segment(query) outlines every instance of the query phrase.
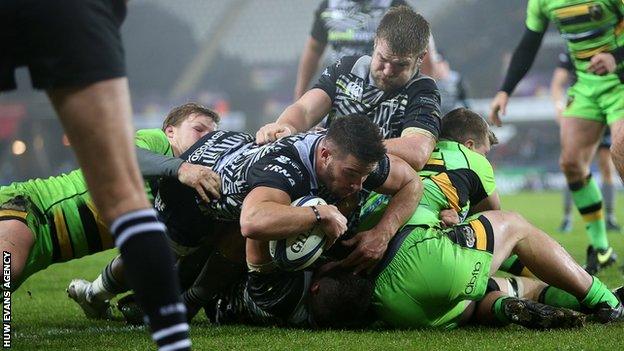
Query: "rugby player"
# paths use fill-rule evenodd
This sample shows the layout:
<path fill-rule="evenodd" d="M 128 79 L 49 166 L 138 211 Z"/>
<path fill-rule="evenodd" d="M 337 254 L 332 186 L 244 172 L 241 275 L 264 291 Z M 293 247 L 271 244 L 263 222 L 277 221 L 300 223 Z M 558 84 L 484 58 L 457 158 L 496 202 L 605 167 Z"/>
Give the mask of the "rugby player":
<path fill-rule="evenodd" d="M 61 121 L 82 169 L 96 208 L 111 231 L 127 266 L 126 274 L 147 314 L 152 336 L 159 348 L 171 350 L 190 350 L 191 345 L 176 277 L 172 269 L 174 261 L 164 235 L 165 228 L 158 220 L 145 194 L 132 143 L 131 105 L 120 28 L 126 15 L 126 1 L 77 0 L 61 1 L 36 0 L 32 1 L 9 0 L 0 2 L 0 40 L 3 44 L 0 54 L 0 91 L 16 89 L 14 73 L 17 67 L 28 66 L 33 88 L 45 90 Z M 0 235 L 0 248 L 13 254 L 13 259 L 19 262 L 25 261 L 28 250 L 13 249 L 33 246 L 34 240 L 22 222 L 12 222 Z"/>
<path fill-rule="evenodd" d="M 208 317 L 214 322 L 220 324 L 242 323 L 266 325 L 284 325 L 314 327 L 360 327 L 372 321 L 363 315 L 370 301 L 373 289 L 372 280 L 365 277 L 346 274 L 344 268 L 333 271 L 327 267 L 337 266 L 340 262 L 333 262 L 320 268 L 311 268 L 298 272 L 283 272 L 271 267 L 270 273 L 251 272 L 247 280 L 240 283 L 229 291 L 220 294 L 209 304 L 205 306 Z M 487 209 L 498 209 L 500 205 L 495 189 L 492 168 L 484 158 L 471 150 L 484 155 L 496 141 L 484 120 L 477 115 L 464 109 L 457 109 L 443 119 L 441 140 L 437 145 L 432 158 L 421 172 L 428 188 L 419 205 L 438 212 L 445 207 L 434 204 L 447 195 L 455 200 L 452 212 L 458 217 L 456 210 L 466 216 L 471 201 L 474 208 Z M 478 194 L 469 194 L 456 190 L 463 195 L 440 192 L 441 188 L 451 193 L 452 187 L 441 172 L 454 169 L 467 178 L 478 176 L 481 190 Z M 359 229 L 366 230 L 375 225 L 383 213 L 387 198 L 378 194 L 370 197 L 362 212 L 362 222 Z M 438 223 L 437 213 L 428 218 L 434 223 Z M 427 182 L 428 177 L 433 177 L 435 181 Z M 454 176 L 454 183 L 460 183 Z M 507 288 L 501 280 L 501 287 Z M 530 287 L 530 282 L 526 282 L 525 286 Z"/>
<path fill-rule="evenodd" d="M 530 0 L 527 6 L 526 30 L 520 43 L 514 53 L 503 86 L 491 103 L 490 120 L 498 125 L 502 124 L 500 114 L 505 113 L 508 100 L 515 87 L 529 69 L 538 51 L 549 21 L 553 22 L 567 43 L 568 51 L 572 58 L 578 79 L 568 92 L 568 103 L 561 121 L 561 150 L 560 165 L 565 175 L 576 206 L 583 217 L 590 242 L 587 252 L 587 271 L 593 273 L 617 260 L 608 242 L 602 208 L 602 197 L 596 182 L 592 179 L 589 167 L 605 126 L 610 126 L 612 135 L 611 156 L 620 176 L 624 178 L 624 99 L 620 98 L 624 95 L 624 2 L 611 0 L 585 1 L 559 0 Z"/>
<path fill-rule="evenodd" d="M 332 48 L 331 62 L 346 56 L 358 56 L 371 54 L 373 48 L 375 31 L 384 14 L 389 8 L 402 5 L 409 6 L 405 0 L 362 0 L 358 1 L 346 0 L 326 0 L 321 2 L 315 13 L 313 25 L 301 55 L 294 92 L 295 101 L 299 99 L 306 91 L 310 82 L 316 71 L 327 46 Z M 431 36 L 429 44 L 430 54 L 425 55 L 421 69 L 425 75 L 432 75 L 434 63 L 431 57 L 435 57 L 435 45 Z"/>
<path fill-rule="evenodd" d="M 12 261 L 12 290 L 16 290 L 29 276 L 47 267 L 51 264 L 63 262 L 112 248 L 113 238 L 102 218 L 94 206 L 80 169 L 69 173 L 45 179 L 36 179 L 0 187 L 0 232 L 18 236 L 27 235 L 33 239 L 29 246 L 17 240 L 11 249 L 15 254 Z M 168 115 L 163 123 L 163 129 L 147 129 L 137 131 L 135 141 L 139 155 L 145 150 L 165 156 L 178 155 L 204 135 L 216 128 L 219 118 L 215 112 L 196 104 L 189 103 L 173 109 Z M 146 192 L 152 200 L 156 189 L 155 177 L 175 177 L 183 183 L 199 192 L 207 200 L 218 196 L 219 177 L 208 168 L 184 162 L 180 159 L 167 163 L 165 168 L 161 161 L 140 156 L 140 163 L 146 177 Z"/>
<path fill-rule="evenodd" d="M 366 270 L 373 266 L 382 255 L 388 241 L 416 207 L 422 190 L 420 180 L 409 165 L 397 157 L 385 155 L 378 127 L 363 115 L 349 115 L 333 123 L 327 131 L 307 133 L 287 137 L 270 144 L 258 146 L 251 135 L 244 133 L 221 131 L 208 134 L 181 156 L 184 160 L 209 167 L 222 176 L 221 197 L 206 204 L 198 203 L 195 194 L 174 181 L 164 180 L 160 183 L 156 206 L 168 230 L 169 237 L 175 247 L 191 249 L 198 247 L 212 234 L 205 230 L 218 221 L 240 222 L 240 231 L 246 239 L 247 262 L 253 271 L 260 273 L 274 268 L 268 252 L 268 240 L 284 238 L 306 231 L 317 225 L 321 226 L 328 239 L 328 246 L 348 230 L 347 216 L 357 219 L 359 212 L 358 192 L 363 189 L 377 189 L 394 195 L 383 218 L 368 231 L 367 240 L 363 242 L 361 259 L 353 263 L 356 270 Z M 306 195 L 314 195 L 325 199 L 329 204 L 313 207 L 291 207 L 291 201 Z M 206 303 L 213 296 L 207 292 L 205 296 L 192 296 L 194 305 Z M 257 284 L 264 284 L 266 275 L 255 276 Z M 208 277 L 213 280 L 222 278 Z"/>
<path fill-rule="evenodd" d="M 421 74 L 419 68 L 427 52 L 427 46 L 430 35 L 430 27 L 426 20 L 406 6 L 391 7 L 383 17 L 376 31 L 373 55 L 343 57 L 323 72 L 317 84 L 283 112 L 275 122 L 265 125 L 256 134 L 256 141 L 261 144 L 273 141 L 280 137 L 312 129 L 328 114 L 328 125 L 343 116 L 355 113 L 367 115 L 382 131 L 388 153 L 402 158 L 419 171 L 429 158 L 439 132 L 440 120 L 440 96 L 434 80 Z"/>
<path fill-rule="evenodd" d="M 601 193 L 603 197 L 606 213 L 606 230 L 619 232 L 621 228 L 617 223 L 614 212 L 615 206 L 615 190 L 613 182 L 613 175 L 614 171 L 610 153 L 611 140 L 610 129 L 607 127 L 598 146 L 598 166 L 600 171 L 602 183 L 601 186 Z M 565 102 L 566 90 L 568 86 L 576 81 L 575 69 L 569 54 L 566 52 L 558 54 L 558 63 L 553 73 L 551 81 L 551 97 L 555 105 L 557 121 L 559 123 L 562 118 L 562 114 L 565 109 Z M 572 231 L 572 220 L 571 216 L 572 202 L 571 193 L 567 189 L 564 193 L 564 217 L 558 230 L 565 233 Z"/>
<path fill-rule="evenodd" d="M 483 155 L 455 143 L 460 150 L 459 163 L 468 162 L 468 167 L 453 168 L 457 161 L 448 152 L 443 160 L 432 158 L 438 169 L 425 177 L 423 198 L 418 208 L 405 226 L 390 245 L 385 257 L 376 269 L 373 305 L 381 320 L 395 327 L 423 327 L 454 328 L 477 316 L 480 321 L 486 320 L 490 310 L 500 323 L 517 322 L 532 328 L 577 326 L 583 323 L 580 315 L 528 301 L 515 299 L 497 292 L 502 281 L 489 279 L 498 269 L 501 262 L 515 252 L 536 276 L 556 287 L 547 302 L 563 304 L 571 297 L 599 322 L 624 321 L 624 308 L 618 299 L 605 285 L 578 266 L 560 245 L 517 214 L 503 211 L 484 211 L 457 225 L 444 230 L 438 224 L 440 210 L 448 209 L 459 210 L 460 218 L 465 211 L 461 209 L 466 202 L 479 203 L 489 196 L 488 175 L 491 167 Z M 447 123 L 459 131 L 468 130 L 480 122 L 487 129 L 484 121 L 476 114 L 460 109 L 452 112 L 442 120 L 443 140 Z M 373 196 L 363 208 L 362 226 L 373 224 L 380 206 Z M 528 313 L 527 319 L 517 315 L 520 309 Z"/>

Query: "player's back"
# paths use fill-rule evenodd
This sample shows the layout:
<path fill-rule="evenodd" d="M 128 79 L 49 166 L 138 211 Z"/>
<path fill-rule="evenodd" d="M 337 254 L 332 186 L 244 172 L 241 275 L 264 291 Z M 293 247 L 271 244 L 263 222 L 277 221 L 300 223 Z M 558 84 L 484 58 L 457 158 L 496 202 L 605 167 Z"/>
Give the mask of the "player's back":
<path fill-rule="evenodd" d="M 489 162 L 484 156 L 473 151 L 458 142 L 447 140 L 442 140 L 437 143 L 428 162 L 419 173 L 423 182 L 423 194 L 420 202 L 416 210 L 407 223 L 412 224 L 435 225 L 439 222 L 439 212 L 444 209 L 455 209 L 462 220 L 467 216 L 471 203 L 476 203 L 490 195 L 495 189 L 493 170 Z M 378 221 L 386 207 L 388 199 L 385 195 L 373 194 L 362 208 L 360 230 L 365 230 L 370 228 Z"/>
<path fill-rule="evenodd" d="M 70 198 L 80 197 L 85 199 L 90 198 L 87 189 L 86 183 L 80 170 L 75 170 L 66 174 L 62 174 L 58 176 L 53 176 L 46 179 L 34 179 L 23 182 L 15 182 L 8 186 L 1 187 L 0 191 L 6 191 L 13 188 L 28 194 L 32 202 L 40 208 L 45 210 L 53 205 Z"/>

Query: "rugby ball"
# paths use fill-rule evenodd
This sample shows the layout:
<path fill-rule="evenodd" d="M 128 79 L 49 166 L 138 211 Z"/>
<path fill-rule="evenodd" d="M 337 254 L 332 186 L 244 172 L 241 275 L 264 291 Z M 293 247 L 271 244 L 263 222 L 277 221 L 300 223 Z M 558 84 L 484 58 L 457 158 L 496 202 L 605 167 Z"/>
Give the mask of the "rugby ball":
<path fill-rule="evenodd" d="M 289 271 L 294 271 L 304 269 L 313 263 L 322 253 L 326 240 L 325 235 L 319 227 L 315 226 L 314 228 L 306 232 L 284 239 L 270 241 L 269 246 L 271 256 L 279 268 Z M 309 206 L 326 205 L 326 202 L 321 198 L 313 196 L 305 196 L 292 202 L 291 206 Z"/>

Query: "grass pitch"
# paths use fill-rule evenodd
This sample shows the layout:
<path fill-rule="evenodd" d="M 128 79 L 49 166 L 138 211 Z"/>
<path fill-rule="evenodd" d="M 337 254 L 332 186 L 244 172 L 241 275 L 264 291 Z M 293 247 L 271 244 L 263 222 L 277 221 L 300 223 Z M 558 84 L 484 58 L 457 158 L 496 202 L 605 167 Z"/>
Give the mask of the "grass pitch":
<path fill-rule="evenodd" d="M 557 350 L 622 350 L 624 346 L 624 324 L 614 325 L 589 325 L 582 330 L 537 332 L 514 326 L 497 329 L 471 327 L 452 331 L 415 330 L 411 331 L 329 331 L 317 332 L 276 328 L 234 327 L 212 327 L 201 312 L 192 325 L 192 337 L 195 350 L 210 350 L 214 349 L 231 350 L 396 350 L 504 350 L 508 349 Z M 12 297 L 12 348 L 16 350 L 147 350 L 154 349 L 148 334 L 143 328 L 131 327 L 119 321 L 90 321 L 85 318 L 78 306 L 66 296 L 65 289 L 72 278 L 79 277 L 93 280 L 115 252 L 110 251 L 67 263 L 53 266 L 31 277 Z M 502 197 L 504 208 L 518 211 L 557 240 L 580 262 L 584 263 L 587 240 L 579 215 L 575 216 L 574 231 L 568 234 L 557 234 L 556 228 L 561 218 L 561 195 L 557 193 L 529 193 Z M 610 288 L 624 284 L 624 277 L 614 265 L 598 275 Z M 610 243 L 620 255 L 619 266 L 624 262 L 624 234 L 609 233 Z M 618 218 L 624 223 L 624 196 L 618 197 Z"/>

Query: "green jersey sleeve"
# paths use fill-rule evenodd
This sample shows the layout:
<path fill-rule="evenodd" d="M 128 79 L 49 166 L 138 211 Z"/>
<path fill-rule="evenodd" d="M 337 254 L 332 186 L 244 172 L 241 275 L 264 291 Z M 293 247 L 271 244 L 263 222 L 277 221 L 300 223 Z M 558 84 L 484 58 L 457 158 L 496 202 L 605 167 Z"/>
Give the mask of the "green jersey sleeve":
<path fill-rule="evenodd" d="M 163 131 L 159 129 L 143 129 L 137 131 L 135 135 L 135 145 L 141 148 L 149 150 L 154 153 L 161 155 L 173 156 L 173 153 L 169 141 Z"/>
<path fill-rule="evenodd" d="M 549 20 L 547 16 L 543 11 L 542 0 L 529 0 L 528 3 L 527 8 L 526 25 L 529 30 L 542 33 L 546 31 L 548 24 Z"/>

